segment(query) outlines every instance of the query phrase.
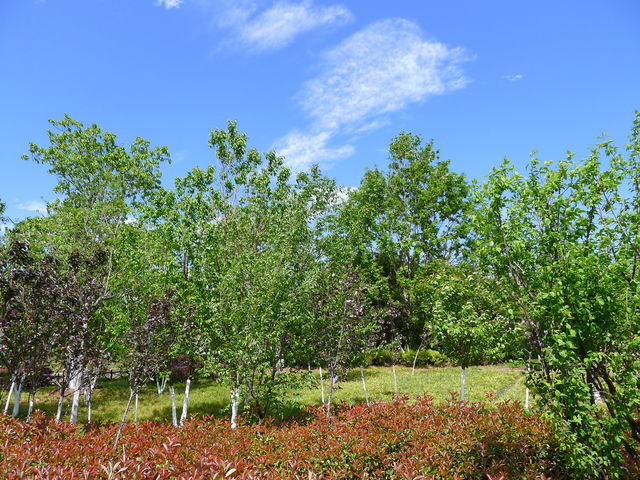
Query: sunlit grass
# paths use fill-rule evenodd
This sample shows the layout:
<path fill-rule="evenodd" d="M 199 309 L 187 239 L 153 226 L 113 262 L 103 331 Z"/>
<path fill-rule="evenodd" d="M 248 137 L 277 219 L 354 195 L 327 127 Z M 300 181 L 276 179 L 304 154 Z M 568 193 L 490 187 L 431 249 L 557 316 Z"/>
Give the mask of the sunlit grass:
<path fill-rule="evenodd" d="M 486 401 L 486 394 L 491 391 L 497 400 L 505 399 L 524 402 L 525 394 L 524 377 L 521 369 L 504 366 L 477 366 L 466 369 L 466 398 L 470 401 Z M 460 367 L 420 368 L 412 375 L 411 368 L 396 366 L 398 393 L 413 397 L 426 393 L 434 397 L 436 401 L 443 401 L 451 397 L 454 392 L 459 395 L 460 387 Z M 100 380 L 92 398 L 92 421 L 119 421 L 124 411 L 129 394 L 126 379 Z M 224 416 L 228 414 L 230 400 L 228 387 L 206 378 L 192 384 L 188 414 Z M 158 395 L 154 383 L 139 392 L 138 421 L 151 420 L 171 421 L 171 401 L 167 388 L 162 395 Z M 368 367 L 364 371 L 369 400 L 389 400 L 393 398 L 394 386 L 392 367 Z M 309 404 L 321 404 L 321 392 L 318 379 L 320 373 L 315 369 L 313 387 L 285 393 L 285 417 L 298 414 Z M 359 369 L 353 369 L 337 386 L 332 403 L 359 403 L 365 401 Z M 51 389 L 39 390 L 34 407 L 53 415 L 57 407 L 57 392 Z M 179 384 L 175 386 L 178 417 L 181 412 L 185 384 Z M 82 402 L 78 421 L 86 421 L 87 409 Z M 20 413 L 25 416 L 27 407 L 27 395 L 23 394 Z M 325 371 L 325 397 L 328 397 L 329 382 Z M 279 419 L 281 412 L 272 409 L 270 413 Z M 133 404 L 127 419 L 133 420 Z M 66 403 L 64 411 L 68 410 Z M 3 396 L 6 400 L 6 391 Z"/>

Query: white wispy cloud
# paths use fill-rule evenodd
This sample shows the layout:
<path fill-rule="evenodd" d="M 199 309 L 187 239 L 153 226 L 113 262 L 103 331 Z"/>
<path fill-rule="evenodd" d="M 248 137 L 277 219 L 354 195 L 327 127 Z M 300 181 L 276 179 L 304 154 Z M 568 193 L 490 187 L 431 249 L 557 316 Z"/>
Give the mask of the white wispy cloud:
<path fill-rule="evenodd" d="M 269 9 L 261 13 L 243 25 L 239 31 L 240 39 L 248 45 L 260 50 L 271 50 L 281 48 L 287 45 L 298 35 L 321 26 L 348 23 L 352 17 L 351 12 L 343 6 L 334 6 L 324 7 L 314 6 L 309 0 L 298 3 L 279 2 Z"/>
<path fill-rule="evenodd" d="M 328 145 L 331 135 L 327 132 L 321 132 L 317 134 L 309 134 L 297 131 L 288 134 L 279 141 L 275 147 L 279 154 L 285 157 L 287 165 L 295 171 L 300 171 L 306 169 L 310 164 L 322 162 L 326 164 L 336 160 L 350 156 L 354 151 L 354 147 L 350 145 L 345 145 L 338 147 L 331 147 Z"/>
<path fill-rule="evenodd" d="M 325 6 L 316 5 L 310 0 L 304 0 L 296 2 L 288 1 L 278 1 L 269 8 L 261 10 L 255 2 L 244 0 L 234 2 L 224 1 L 220 7 L 222 12 L 218 17 L 219 26 L 232 30 L 232 35 L 224 44 L 239 45 L 246 49 L 256 52 L 274 50 L 285 47 L 301 34 L 320 27 L 342 25 L 351 21 L 353 16 L 349 9 L 341 5 Z"/>
<path fill-rule="evenodd" d="M 157 0 L 155 3 L 156 6 L 163 6 L 167 9 L 175 8 L 179 8 L 180 6 L 183 2 L 183 0 Z"/>
<path fill-rule="evenodd" d="M 524 75 L 520 74 L 512 74 L 510 75 L 504 75 L 503 78 L 511 82 L 514 82 L 522 79 Z"/>
<path fill-rule="evenodd" d="M 338 134 L 350 134 L 366 132 L 384 125 L 388 122 L 387 115 L 405 108 L 410 104 L 425 101 L 429 96 L 442 94 L 465 87 L 468 82 L 459 65 L 470 59 L 462 48 L 451 48 L 437 41 L 426 39 L 422 31 L 415 23 L 402 19 L 390 19 L 374 23 L 352 35 L 337 46 L 322 55 L 318 75 L 306 82 L 297 97 L 300 107 L 309 117 L 309 134 L 295 132 L 286 136 L 276 143 L 276 148 L 286 156 L 288 165 L 307 166 L 311 163 L 333 160 L 353 154 L 354 148 L 348 144 L 343 147 L 329 146 Z M 306 148 L 301 144 L 304 139 L 313 141 L 313 147 Z"/>
<path fill-rule="evenodd" d="M 28 200 L 30 201 L 23 202 L 17 205 L 17 208 L 21 210 L 26 211 L 40 213 L 47 213 L 46 203 L 41 200 Z"/>

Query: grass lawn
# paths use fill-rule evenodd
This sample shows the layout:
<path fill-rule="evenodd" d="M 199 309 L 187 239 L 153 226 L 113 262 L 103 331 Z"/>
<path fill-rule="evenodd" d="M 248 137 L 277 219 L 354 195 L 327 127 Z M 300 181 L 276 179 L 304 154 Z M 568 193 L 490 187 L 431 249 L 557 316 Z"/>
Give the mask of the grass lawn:
<path fill-rule="evenodd" d="M 468 401 L 484 401 L 488 392 L 492 392 L 497 399 L 517 400 L 524 403 L 525 393 L 523 370 L 507 366 L 479 366 L 467 368 L 466 377 L 466 396 Z M 408 394 L 412 397 L 426 393 L 435 397 L 436 401 L 443 401 L 460 390 L 460 369 L 456 367 L 440 367 L 416 369 L 415 376 L 411 376 L 411 368 L 397 366 L 398 392 Z M 126 379 L 99 380 L 92 401 L 92 420 L 119 421 L 125 408 L 129 393 Z M 192 385 L 190 399 L 189 414 L 227 416 L 230 402 L 228 387 L 206 379 Z M 160 420 L 171 421 L 171 401 L 167 390 L 159 397 L 154 383 L 140 392 L 138 420 Z M 393 375 L 391 367 L 370 367 L 364 370 L 369 400 L 391 400 L 394 389 Z M 334 405 L 341 402 L 354 403 L 365 402 L 359 368 L 355 369 L 339 384 L 332 401 Z M 321 404 L 321 393 L 318 381 L 313 389 L 306 388 L 297 392 L 287 392 L 284 399 L 287 406 L 284 413 L 285 417 L 297 414 L 308 404 Z M 54 416 L 57 406 L 57 392 L 49 388 L 38 391 L 34 407 Z M 184 386 L 179 384 L 175 388 L 178 417 L 181 413 Z M 21 406 L 21 417 L 27 414 L 27 395 L 23 394 Z M 86 421 L 87 411 L 81 400 L 79 420 Z M 328 380 L 325 375 L 325 395 L 328 395 Z M 270 414 L 280 417 L 279 413 L 272 410 Z M 127 418 L 133 419 L 132 409 Z M 318 370 L 313 374 L 318 379 Z M 6 391 L 2 396 L 6 402 Z"/>

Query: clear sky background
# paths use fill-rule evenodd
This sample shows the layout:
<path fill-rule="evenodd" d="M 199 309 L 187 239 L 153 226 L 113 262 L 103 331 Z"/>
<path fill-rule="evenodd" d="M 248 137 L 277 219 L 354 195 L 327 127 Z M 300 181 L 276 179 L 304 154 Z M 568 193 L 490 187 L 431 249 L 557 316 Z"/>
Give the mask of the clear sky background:
<path fill-rule="evenodd" d="M 274 148 L 298 171 L 316 162 L 342 185 L 356 186 L 367 167 L 386 166 L 388 141 L 401 130 L 431 138 L 455 170 L 480 180 L 506 156 L 522 170 L 534 148 L 544 160 L 561 159 L 569 149 L 584 157 L 604 131 L 621 145 L 626 143 L 636 109 L 640 109 L 640 0 L 521 1 L 517 0 L 426 0 L 414 1 L 250 0 L 0 0 L 0 196 L 7 204 L 7 212 L 14 221 L 36 213 L 52 195 L 53 180 L 42 166 L 20 160 L 30 141 L 46 145 L 47 119 L 61 119 L 65 113 L 86 124 L 96 123 L 127 145 L 137 136 L 169 148 L 174 163 L 163 168 L 165 185 L 194 167 L 216 162 L 207 145 L 209 131 L 235 118 L 252 145 L 263 151 Z"/>

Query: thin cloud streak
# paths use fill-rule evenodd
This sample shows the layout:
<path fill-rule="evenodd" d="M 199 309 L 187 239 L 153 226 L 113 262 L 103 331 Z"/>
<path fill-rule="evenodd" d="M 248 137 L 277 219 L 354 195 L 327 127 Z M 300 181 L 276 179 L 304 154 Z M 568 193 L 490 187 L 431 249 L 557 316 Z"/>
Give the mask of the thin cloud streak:
<path fill-rule="evenodd" d="M 287 156 L 287 162 L 298 167 L 345 158 L 355 151 L 354 146 L 330 147 L 330 142 L 339 134 L 352 134 L 366 132 L 384 125 L 388 122 L 387 115 L 402 110 L 411 104 L 425 101 L 429 96 L 442 94 L 466 87 L 468 82 L 459 66 L 470 59 L 462 48 L 451 48 L 441 43 L 425 39 L 422 31 L 415 23 L 402 19 L 390 19 L 374 23 L 354 34 L 322 56 L 319 74 L 305 83 L 297 97 L 300 107 L 307 115 L 310 121 L 307 134 L 296 132 L 287 135 L 276 143 L 276 148 Z M 300 143 L 305 138 L 313 142 L 312 147 L 305 149 Z"/>
<path fill-rule="evenodd" d="M 163 6 L 168 10 L 174 8 L 179 8 L 183 2 L 183 0 L 157 0 L 155 4 L 157 6 Z"/>
<path fill-rule="evenodd" d="M 224 43 L 225 45 L 240 46 L 252 52 L 265 52 L 280 49 L 292 43 L 294 39 L 304 33 L 320 27 L 344 25 L 352 21 L 353 16 L 349 9 L 340 5 L 326 6 L 317 6 L 310 0 L 304 0 L 300 2 L 280 1 L 273 4 L 270 8 L 260 11 L 254 2 L 243 0 L 239 2 L 223 2 L 218 23 L 220 27 L 232 30 L 231 36 Z"/>
<path fill-rule="evenodd" d="M 46 202 L 39 200 L 30 200 L 25 202 L 24 202 L 17 205 L 17 208 L 21 210 L 26 211 L 40 213 L 47 213 Z"/>
<path fill-rule="evenodd" d="M 510 82 L 514 82 L 522 79 L 524 75 L 520 74 L 513 74 L 511 75 L 505 75 L 501 78 L 505 79 Z"/>

